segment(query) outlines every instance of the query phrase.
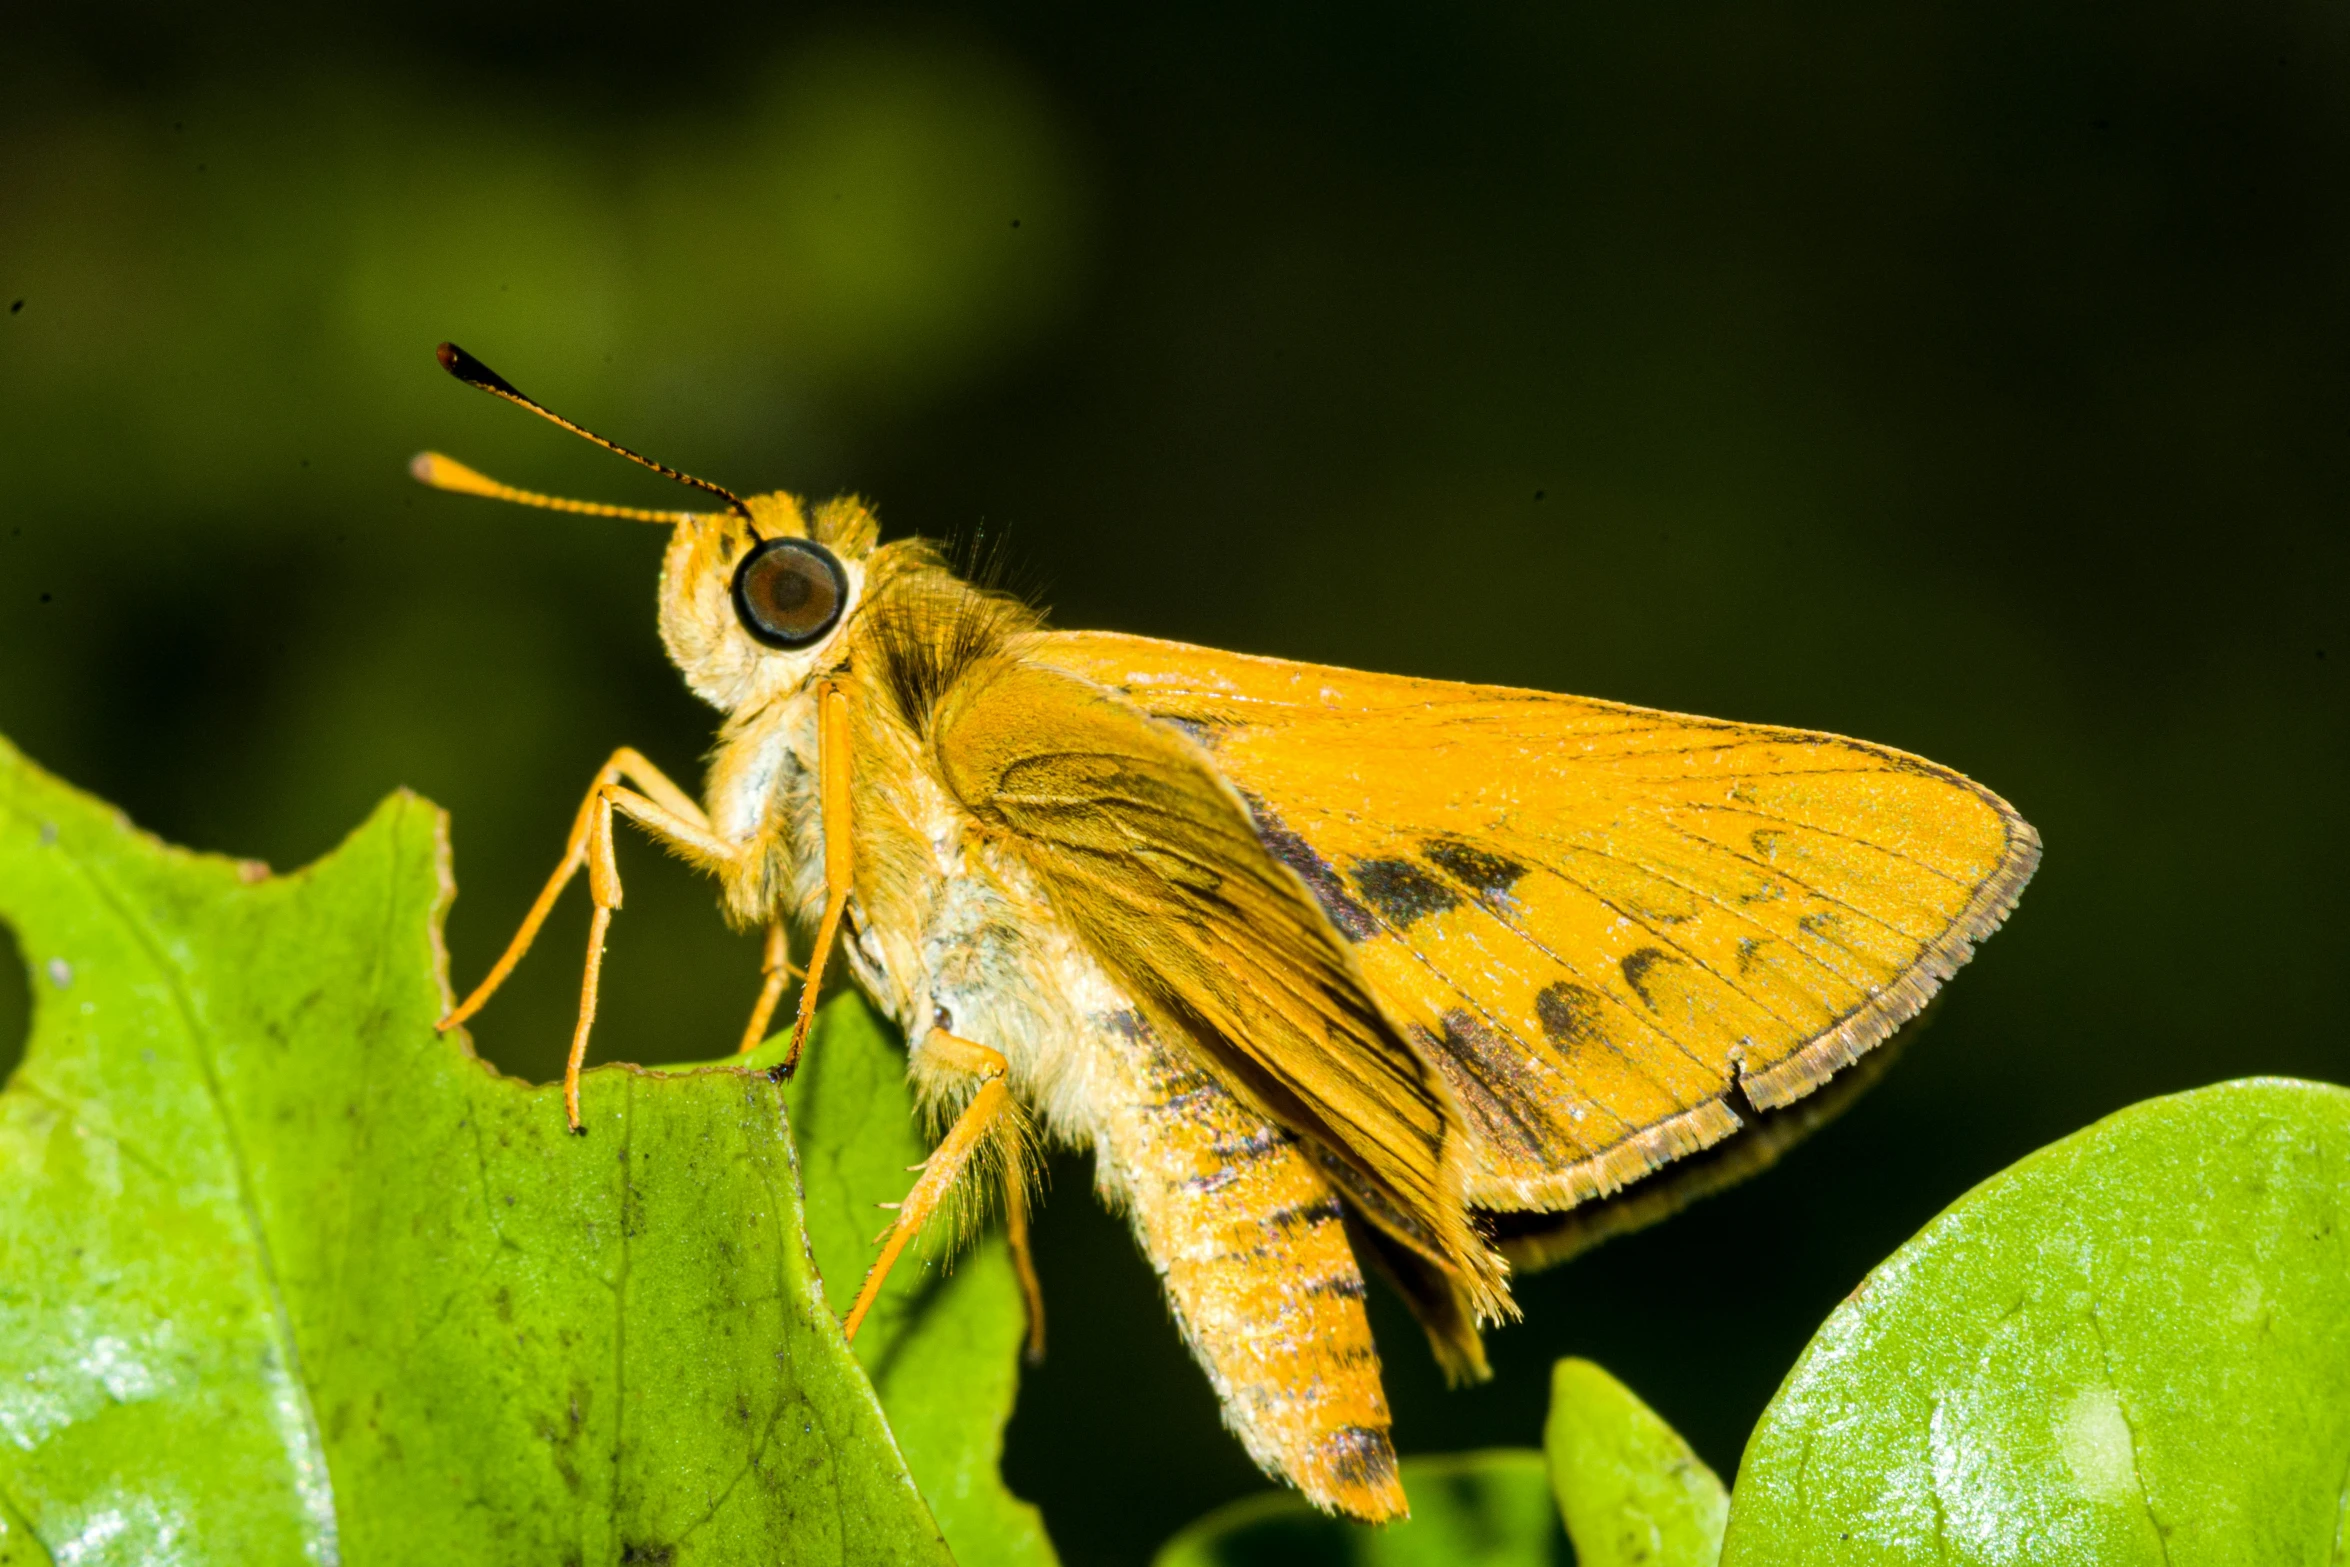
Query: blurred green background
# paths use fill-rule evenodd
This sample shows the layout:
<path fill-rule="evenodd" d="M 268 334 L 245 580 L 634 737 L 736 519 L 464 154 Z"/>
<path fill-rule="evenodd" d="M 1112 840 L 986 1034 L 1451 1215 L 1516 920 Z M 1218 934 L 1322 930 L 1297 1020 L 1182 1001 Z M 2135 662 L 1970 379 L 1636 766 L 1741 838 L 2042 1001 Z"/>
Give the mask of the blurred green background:
<path fill-rule="evenodd" d="M 2259 1071 L 2350 1078 L 2343 1022 L 2350 352 L 2350 21 L 2320 5 L 1860 7 L 973 6 L 949 10 L 360 0 L 340 7 L 87 4 L 13 12 L 0 69 L 0 731 L 168 838 L 298 866 L 403 783 L 451 808 L 462 893 L 449 932 L 459 982 L 481 974 L 546 872 L 592 767 L 622 742 L 691 778 L 714 725 L 666 667 L 651 620 L 660 532 L 421 493 L 401 465 L 431 445 L 521 485 L 643 504 L 683 504 L 672 488 L 444 378 L 429 351 L 450 336 L 574 419 L 738 489 L 860 490 L 895 532 L 998 532 L 1059 619 L 1284 656 L 1553 689 L 1863 735 L 1955 764 L 2007 794 L 2045 833 L 2047 864 L 2014 918 L 1885 1083 L 1773 1173 L 1521 1289 L 1528 1320 L 1495 1336 L 1496 1382 L 1448 1394 L 1399 1308 L 1374 1296 L 1405 1451 L 1537 1441 L 1550 1359 L 1591 1355 L 1643 1393 L 1724 1473 L 1798 1347 L 1869 1265 L 1974 1180 L 2137 1097 Z M 1039 1232 L 1053 1353 L 1024 1389 L 1007 1464 L 1074 1564 L 1131 1563 L 1204 1507 L 1257 1487 L 1126 1237 L 1064 1157 Z M 598 1044 L 606 1058 L 693 1059 L 729 1045 L 756 986 L 756 944 L 722 931 L 709 888 L 631 840 Z M 512 1071 L 551 1073 L 567 1035 L 585 909 L 577 896 L 477 1036 Z M 4 966 L 0 1043 L 22 1040 L 23 975 Z"/>

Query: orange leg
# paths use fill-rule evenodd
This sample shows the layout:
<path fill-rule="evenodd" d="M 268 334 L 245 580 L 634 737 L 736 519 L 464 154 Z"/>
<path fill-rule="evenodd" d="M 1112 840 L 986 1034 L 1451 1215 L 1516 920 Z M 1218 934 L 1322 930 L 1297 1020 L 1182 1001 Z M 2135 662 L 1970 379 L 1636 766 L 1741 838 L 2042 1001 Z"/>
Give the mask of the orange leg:
<path fill-rule="evenodd" d="M 622 747 L 600 770 L 575 820 L 563 858 L 489 976 L 436 1026 L 444 1033 L 474 1016 L 508 977 L 536 937 L 558 896 L 583 867 L 588 871 L 593 905 L 581 1005 L 565 1075 L 567 1118 L 574 1133 L 583 1131 L 578 1104 L 578 1082 L 595 1013 L 603 948 L 612 912 L 622 905 L 622 888 L 613 851 L 612 819 L 616 809 L 703 869 L 715 870 L 733 858 L 733 849 L 715 836 L 699 807 L 636 751 Z M 642 792 L 622 786 L 623 778 L 636 784 Z"/>
<path fill-rule="evenodd" d="M 795 1024 L 786 1058 L 777 1070 L 778 1080 L 788 1080 L 795 1070 L 814 1015 L 824 973 L 853 884 L 852 755 L 847 694 L 840 685 L 828 681 L 819 688 L 819 770 L 826 901 L 802 987 Z"/>
<path fill-rule="evenodd" d="M 790 966 L 788 932 L 783 922 L 777 919 L 768 925 L 762 963 L 763 985 L 749 1022 L 738 1045 L 737 1054 L 749 1053 L 763 1042 L 787 981 L 797 970 Z"/>
<path fill-rule="evenodd" d="M 872 1266 L 844 1323 L 844 1335 L 852 1340 L 901 1253 L 943 1201 L 1009 1105 L 1005 1058 L 995 1051 L 941 1030 L 934 1030 L 919 1047 L 932 1067 L 980 1079 L 979 1089 L 925 1163 L 920 1178 L 901 1205 L 881 1255 Z M 1018 1171 L 1007 1170 L 1008 1179 L 1018 1181 Z"/>
<path fill-rule="evenodd" d="M 1022 1172 L 1008 1160 L 1004 1173 L 1007 1237 L 1027 1312 L 1028 1334 L 1023 1350 L 1024 1361 L 1033 1366 L 1044 1359 L 1045 1327 L 1043 1296 L 1030 1245 L 1026 1186 Z"/>

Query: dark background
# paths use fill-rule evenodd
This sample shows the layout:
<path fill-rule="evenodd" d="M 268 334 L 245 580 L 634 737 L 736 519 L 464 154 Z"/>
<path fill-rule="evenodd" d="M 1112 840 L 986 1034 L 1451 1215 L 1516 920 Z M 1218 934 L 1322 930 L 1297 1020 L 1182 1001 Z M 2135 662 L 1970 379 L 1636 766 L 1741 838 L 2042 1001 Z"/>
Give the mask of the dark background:
<path fill-rule="evenodd" d="M 1399 1310 L 1376 1305 L 1404 1451 L 1535 1442 L 1553 1356 L 1594 1355 L 1653 1401 L 1724 1472 L 1801 1343 L 1870 1265 L 1977 1179 L 2136 1098 L 2257 1071 L 2344 1077 L 2345 494 L 2350 494 L 2350 42 L 2340 7 L 2266 5 L 973 7 L 943 12 L 695 6 L 414 1 L 325 7 L 88 6 L 11 14 L 0 82 L 0 731 L 170 839 L 296 865 L 321 853 L 397 783 L 451 808 L 462 887 L 450 939 L 460 981 L 480 975 L 545 873 L 592 767 L 624 741 L 689 779 L 713 727 L 664 663 L 651 620 L 659 532 L 423 494 L 401 464 L 429 444 L 528 486 L 663 506 L 682 495 L 440 375 L 430 345 L 452 336 L 573 418 L 735 487 L 865 492 L 893 531 L 1000 530 L 1061 621 L 1402 672 L 1542 687 L 1869 737 L 1947 761 L 1999 788 L 2043 830 L 2046 868 L 1884 1085 L 1773 1173 L 1520 1290 L 1528 1321 L 1495 1337 L 1496 1382 L 1448 1395 Z M 1074 1564 L 1133 1562 L 1200 1509 L 1258 1486 L 1082 1160 L 1063 1159 L 1039 1236 L 1054 1353 L 1024 1389 L 1006 1464 Z M 720 1054 L 755 989 L 755 944 L 722 932 L 708 888 L 632 840 L 598 1043 L 603 1056 L 663 1061 Z M 585 900 L 576 898 L 476 1033 L 510 1070 L 551 1073 L 567 1033 Z M 0 1041 L 22 1038 L 22 976 L 1 964 Z"/>

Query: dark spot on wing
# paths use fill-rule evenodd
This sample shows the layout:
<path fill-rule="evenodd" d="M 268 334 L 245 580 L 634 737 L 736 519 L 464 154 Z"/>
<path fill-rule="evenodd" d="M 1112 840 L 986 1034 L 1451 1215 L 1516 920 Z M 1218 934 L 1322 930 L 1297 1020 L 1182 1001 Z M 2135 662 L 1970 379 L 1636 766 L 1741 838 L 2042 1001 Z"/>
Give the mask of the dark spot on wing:
<path fill-rule="evenodd" d="M 1446 883 L 1411 861 L 1394 859 L 1356 861 L 1349 871 L 1354 884 L 1389 923 L 1403 929 L 1421 919 L 1459 907 L 1462 899 Z"/>
<path fill-rule="evenodd" d="M 1767 938 L 1745 937 L 1738 941 L 1736 962 L 1738 971 L 1742 976 L 1751 971 L 1757 960 L 1757 953 L 1766 943 Z"/>
<path fill-rule="evenodd" d="M 1356 1426 L 1339 1428 L 1323 1439 L 1318 1449 L 1333 1477 L 1348 1485 L 1382 1489 L 1395 1478 L 1396 1458 L 1387 1432 L 1381 1429 Z"/>
<path fill-rule="evenodd" d="M 1538 1155 L 1546 1151 L 1546 1121 L 1528 1118 L 1530 1110 L 1554 1097 L 1524 1048 L 1466 1009 L 1455 1009 L 1444 1015 L 1444 1034 L 1440 1037 L 1417 1025 L 1413 1030 L 1414 1038 L 1437 1062 L 1482 1141 L 1497 1147 L 1516 1147 Z"/>
<path fill-rule="evenodd" d="M 1606 1004 L 1598 993 L 1582 985 L 1567 981 L 1557 981 L 1545 987 L 1536 997 L 1536 1013 L 1545 1033 L 1552 1042 L 1564 1046 L 1605 1043 L 1600 1024 Z"/>
<path fill-rule="evenodd" d="M 1287 826 L 1264 802 L 1250 795 L 1242 796 L 1253 820 L 1260 843 L 1278 860 L 1296 872 L 1334 925 L 1350 941 L 1362 941 L 1378 934 L 1380 926 L 1370 910 L 1354 898 L 1329 862 L 1317 853 L 1303 837 Z"/>
<path fill-rule="evenodd" d="M 1651 1011 L 1657 1010 L 1656 1003 L 1648 988 L 1649 976 L 1657 964 L 1679 962 L 1659 947 L 1643 947 L 1625 956 L 1621 961 L 1620 967 L 1627 983 Z"/>
<path fill-rule="evenodd" d="M 1423 843 L 1421 855 L 1483 899 L 1506 895 L 1528 871 L 1529 866 L 1510 858 L 1457 840 L 1437 839 Z"/>
<path fill-rule="evenodd" d="M 1779 846 L 1788 834 L 1774 829 L 1758 828 L 1749 833 L 1749 843 L 1756 853 L 1767 860 L 1775 858 Z"/>

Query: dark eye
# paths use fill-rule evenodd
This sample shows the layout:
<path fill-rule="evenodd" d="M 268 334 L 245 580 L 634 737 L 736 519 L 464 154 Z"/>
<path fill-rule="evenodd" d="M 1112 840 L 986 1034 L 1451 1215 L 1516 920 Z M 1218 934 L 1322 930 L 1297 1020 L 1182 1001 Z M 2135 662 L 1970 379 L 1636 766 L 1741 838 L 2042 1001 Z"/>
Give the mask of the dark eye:
<path fill-rule="evenodd" d="M 826 635 L 838 621 L 847 595 L 846 577 L 838 560 L 824 547 L 801 538 L 776 538 L 759 543 L 739 564 L 733 580 L 733 600 L 739 617 L 752 638 L 771 647 L 789 649 L 807 647 Z"/>

